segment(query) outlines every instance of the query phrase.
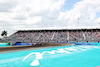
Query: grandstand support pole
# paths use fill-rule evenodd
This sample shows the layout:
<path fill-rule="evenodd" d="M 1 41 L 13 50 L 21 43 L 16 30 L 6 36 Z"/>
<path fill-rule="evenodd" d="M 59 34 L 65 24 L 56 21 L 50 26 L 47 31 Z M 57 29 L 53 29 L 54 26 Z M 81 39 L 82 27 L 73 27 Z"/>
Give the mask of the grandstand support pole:
<path fill-rule="evenodd" d="M 46 41 L 44 39 L 44 36 L 42 40 L 43 40 L 42 42 Z M 45 30 L 41 32 L 47 33 L 45 31 Z"/>
<path fill-rule="evenodd" d="M 69 32 L 67 32 L 67 39 L 69 43 Z"/>
<path fill-rule="evenodd" d="M 43 42 L 44 40 L 43 34 L 42 34 L 42 38 L 43 37 L 41 41 Z M 45 32 L 45 31 L 41 30 L 41 33 L 46 33 Z"/>
<path fill-rule="evenodd" d="M 51 43 L 53 39 L 52 40 L 54 33 L 51 38 Z M 53 30 L 50 31 L 53 32 Z"/>
<path fill-rule="evenodd" d="M 57 30 L 57 36 L 58 34 L 58 28 Z M 57 43 L 59 40 L 60 39 L 57 39 Z"/>
<path fill-rule="evenodd" d="M 64 41 L 62 38 L 62 43 Z M 62 32 L 63 34 L 63 30 L 62 28 Z M 62 34 L 62 36 L 63 36 L 63 35 Z"/>
<path fill-rule="evenodd" d="M 76 40 L 77 41 L 79 42 L 79 39 L 77 37 Z M 79 32 L 77 29 L 76 32 Z"/>
<path fill-rule="evenodd" d="M 28 31 L 28 38 L 27 42 L 30 42 L 29 30 Z"/>

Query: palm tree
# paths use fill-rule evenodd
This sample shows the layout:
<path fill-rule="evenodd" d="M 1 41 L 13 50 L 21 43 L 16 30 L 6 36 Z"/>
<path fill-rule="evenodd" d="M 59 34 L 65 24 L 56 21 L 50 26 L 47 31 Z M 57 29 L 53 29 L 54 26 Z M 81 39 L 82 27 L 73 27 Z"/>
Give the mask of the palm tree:
<path fill-rule="evenodd" d="M 7 37 L 7 31 L 3 30 L 5 31 L 2 31 L 1 36 Z"/>

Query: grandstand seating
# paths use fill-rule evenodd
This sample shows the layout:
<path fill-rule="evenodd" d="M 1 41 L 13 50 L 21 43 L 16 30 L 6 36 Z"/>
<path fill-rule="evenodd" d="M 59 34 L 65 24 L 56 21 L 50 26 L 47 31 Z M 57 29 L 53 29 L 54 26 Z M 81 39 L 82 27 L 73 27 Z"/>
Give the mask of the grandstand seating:
<path fill-rule="evenodd" d="M 37 31 L 27 32 L 19 31 L 15 33 L 9 37 L 10 40 L 14 40 L 18 42 L 30 42 L 28 41 L 33 42 L 48 42 L 52 41 L 57 42 L 61 42 L 64 41 L 62 42 L 73 41 L 77 41 L 81 42 L 86 41 L 95 41 L 93 42 L 98 41 L 100 41 L 100 31 L 42 31 L 38 32 L 40 31 L 36 32 Z"/>

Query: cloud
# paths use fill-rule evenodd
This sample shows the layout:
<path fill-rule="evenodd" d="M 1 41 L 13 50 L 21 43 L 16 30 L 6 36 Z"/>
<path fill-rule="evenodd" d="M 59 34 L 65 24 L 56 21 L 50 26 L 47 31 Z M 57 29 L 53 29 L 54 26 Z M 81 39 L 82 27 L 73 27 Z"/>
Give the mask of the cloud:
<path fill-rule="evenodd" d="M 78 22 L 78 19 L 76 18 L 81 18 L 79 20 L 80 26 L 97 26 L 98 24 L 95 20 L 99 18 L 96 18 L 96 15 L 99 11 L 100 13 L 100 7 L 99 9 L 100 4 L 100 0 L 95 0 L 97 1 L 91 0 L 83 0 L 79 2 L 78 1 L 75 5 L 74 3 L 74 8 L 70 10 L 66 10 L 66 12 L 60 12 L 59 18 L 57 19 L 61 20 L 64 19 L 62 20 L 66 20 L 66 24 L 69 26 L 77 26 Z"/>
<path fill-rule="evenodd" d="M 58 18 L 60 11 L 61 8 L 64 4 L 65 0 L 13 0 L 15 1 L 11 0 L 13 1 L 9 0 L 5 0 L 5 1 L 0 0 L 0 9 L 1 7 L 0 12 L 0 18 L 1 16 L 0 21 L 1 21 L 0 24 L 2 26 L 0 26 L 2 30 L 5 29 L 9 31 L 9 35 L 10 35 L 13 33 L 10 31 L 18 28 L 28 28 L 41 27 L 56 26 L 54 23 L 55 22 L 56 24 L 55 20 Z"/>
<path fill-rule="evenodd" d="M 28 20 L 26 19 L 28 18 L 23 15 L 20 15 L 16 16 L 12 19 L 17 20 Z"/>
<path fill-rule="evenodd" d="M 82 0 L 73 4 L 73 8 L 69 10 L 69 9 L 62 12 L 62 9 L 65 4 L 65 1 L 67 0 L 3 0 L 5 1 L 1 0 L 0 1 L 0 29 L 1 29 L 0 31 L 5 29 L 6 31 L 7 29 L 10 36 L 14 31 L 12 31 L 16 29 L 19 28 L 17 29 L 26 28 L 33 28 L 50 27 L 77 27 L 78 25 L 78 21 L 80 27 L 85 26 L 98 26 L 99 20 L 100 22 L 100 17 L 96 14 L 99 14 L 100 12 L 100 0 Z M 81 18 L 79 20 L 79 22 L 77 18 Z"/>
<path fill-rule="evenodd" d="M 16 5 L 16 1 L 12 0 L 13 1 L 9 0 L 0 0 L 0 12 L 11 12 L 11 9 L 15 7 Z"/>

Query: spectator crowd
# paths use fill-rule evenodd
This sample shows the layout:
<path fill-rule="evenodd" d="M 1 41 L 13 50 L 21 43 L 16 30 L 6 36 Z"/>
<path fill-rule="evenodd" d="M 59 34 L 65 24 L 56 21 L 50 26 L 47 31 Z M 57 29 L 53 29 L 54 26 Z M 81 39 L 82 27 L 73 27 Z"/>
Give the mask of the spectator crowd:
<path fill-rule="evenodd" d="M 61 42 L 74 41 L 75 42 L 76 41 L 83 42 L 90 41 L 91 42 L 100 41 L 100 31 L 51 31 L 53 32 L 49 31 L 42 31 L 38 32 L 40 31 L 36 32 L 37 31 L 33 32 L 35 31 L 31 32 L 22 32 L 20 31 L 15 33 L 8 38 L 11 40 L 15 40 L 19 42 L 21 41 L 22 42 L 28 42 L 26 41 L 35 42 L 48 42 L 52 41 L 57 42 Z"/>

